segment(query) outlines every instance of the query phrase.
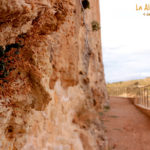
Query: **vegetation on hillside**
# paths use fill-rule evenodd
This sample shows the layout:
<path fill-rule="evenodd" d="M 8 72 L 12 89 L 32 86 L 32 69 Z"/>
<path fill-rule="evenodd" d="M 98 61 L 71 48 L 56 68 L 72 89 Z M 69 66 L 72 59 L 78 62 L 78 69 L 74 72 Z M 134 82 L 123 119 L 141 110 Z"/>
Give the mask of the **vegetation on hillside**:
<path fill-rule="evenodd" d="M 150 85 L 150 77 L 148 77 L 148 78 L 136 80 L 132 80 L 121 82 L 123 81 L 119 82 L 109 83 L 108 82 L 107 87 L 121 87 L 119 88 L 125 87 L 123 88 L 128 87 L 136 87 L 136 86 L 140 87 Z"/>
<path fill-rule="evenodd" d="M 148 94 L 149 96 L 150 90 L 150 86 L 147 85 L 150 85 L 150 78 L 144 78 L 146 79 L 132 80 L 123 82 L 119 82 L 111 83 L 107 84 L 107 86 L 108 94 L 112 96 L 128 96 L 126 95 L 130 96 L 133 95 L 131 96 L 135 95 L 133 96 L 137 95 L 136 96 L 142 93 L 149 92 L 145 94 L 147 95 Z M 144 86 L 148 86 L 147 88 Z M 146 88 L 143 88 L 144 87 Z M 146 91 L 147 90 L 149 91 Z"/>

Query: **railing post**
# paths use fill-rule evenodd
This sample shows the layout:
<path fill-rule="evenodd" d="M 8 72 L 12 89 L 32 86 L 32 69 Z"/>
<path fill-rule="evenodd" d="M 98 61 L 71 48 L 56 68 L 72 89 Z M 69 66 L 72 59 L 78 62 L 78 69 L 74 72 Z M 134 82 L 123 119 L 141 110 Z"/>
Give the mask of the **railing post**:
<path fill-rule="evenodd" d="M 148 109 L 148 89 L 146 89 L 146 91 L 147 95 L 146 95 L 147 107 Z"/>
<path fill-rule="evenodd" d="M 145 87 L 144 89 L 144 94 L 143 92 L 144 96 L 144 108 L 146 106 L 145 99 Z"/>
<path fill-rule="evenodd" d="M 139 103 L 140 105 L 141 97 L 141 89 L 139 87 Z"/>
<path fill-rule="evenodd" d="M 145 103 L 144 105 L 146 108 L 146 91 L 144 87 L 144 99 Z"/>
<path fill-rule="evenodd" d="M 147 95 L 148 107 L 149 109 L 149 89 L 147 87 Z"/>
<path fill-rule="evenodd" d="M 143 99 L 142 94 L 142 90 L 140 88 L 140 103 L 142 106 Z"/>
<path fill-rule="evenodd" d="M 145 95 L 145 87 L 144 90 L 144 106 L 146 107 Z"/>
<path fill-rule="evenodd" d="M 140 94 L 140 87 L 139 90 L 139 98 L 138 102 L 139 100 L 138 104 L 140 104 L 141 94 L 140 96 L 141 92 Z"/>
<path fill-rule="evenodd" d="M 144 90 L 142 89 L 142 105 L 144 105 L 144 97 L 143 96 L 144 96 L 143 92 L 144 94 Z"/>
<path fill-rule="evenodd" d="M 141 89 L 141 94 L 142 104 L 140 105 L 143 105 L 143 89 Z"/>

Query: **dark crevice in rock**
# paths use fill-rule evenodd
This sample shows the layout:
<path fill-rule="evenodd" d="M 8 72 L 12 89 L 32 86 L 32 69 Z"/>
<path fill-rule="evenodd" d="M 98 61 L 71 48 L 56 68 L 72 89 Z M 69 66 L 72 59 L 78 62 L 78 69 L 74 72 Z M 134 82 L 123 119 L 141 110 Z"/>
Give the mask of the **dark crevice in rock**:
<path fill-rule="evenodd" d="M 90 2 L 87 0 L 83 0 L 82 3 L 83 8 L 85 9 L 90 8 Z"/>

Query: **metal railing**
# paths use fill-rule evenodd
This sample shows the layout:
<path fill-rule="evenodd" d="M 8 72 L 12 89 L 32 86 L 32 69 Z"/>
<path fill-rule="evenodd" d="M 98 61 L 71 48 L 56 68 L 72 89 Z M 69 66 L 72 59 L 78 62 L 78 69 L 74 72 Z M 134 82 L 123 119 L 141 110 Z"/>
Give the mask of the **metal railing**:
<path fill-rule="evenodd" d="M 127 97 L 134 98 L 134 104 L 142 106 L 148 108 L 150 108 L 150 85 L 146 86 L 142 86 L 132 87 L 109 87 L 107 88 L 109 96 L 114 96 Z"/>

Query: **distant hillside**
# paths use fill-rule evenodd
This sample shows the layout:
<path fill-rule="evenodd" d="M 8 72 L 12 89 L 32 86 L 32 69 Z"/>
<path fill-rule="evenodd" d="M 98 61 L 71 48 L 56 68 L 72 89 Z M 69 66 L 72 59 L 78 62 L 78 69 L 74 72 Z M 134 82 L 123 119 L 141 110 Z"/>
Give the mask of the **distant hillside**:
<path fill-rule="evenodd" d="M 121 82 L 109 83 L 108 82 L 107 87 L 128 87 L 139 86 L 143 86 L 150 85 L 150 77 L 148 77 L 148 78 L 136 80 L 132 80 Z"/>
<path fill-rule="evenodd" d="M 138 87 L 143 87 L 149 85 L 150 85 L 150 78 L 146 78 L 144 79 L 137 80 L 133 80 L 122 82 L 118 82 L 107 84 L 108 95 L 109 94 L 111 96 L 125 96 L 125 98 L 128 94 L 128 97 L 134 97 L 134 96 L 139 94 L 139 89 L 135 88 Z M 149 89 L 149 94 L 150 92 L 150 87 Z"/>

